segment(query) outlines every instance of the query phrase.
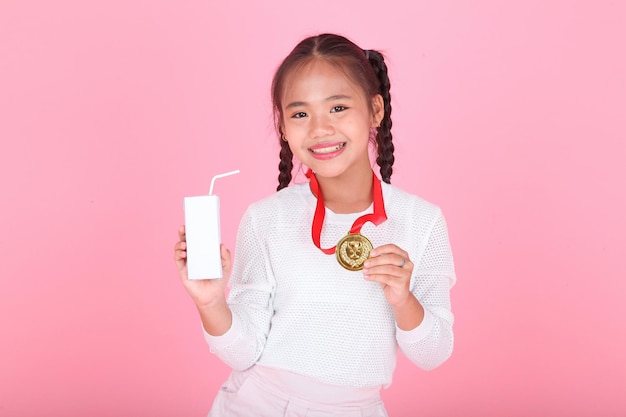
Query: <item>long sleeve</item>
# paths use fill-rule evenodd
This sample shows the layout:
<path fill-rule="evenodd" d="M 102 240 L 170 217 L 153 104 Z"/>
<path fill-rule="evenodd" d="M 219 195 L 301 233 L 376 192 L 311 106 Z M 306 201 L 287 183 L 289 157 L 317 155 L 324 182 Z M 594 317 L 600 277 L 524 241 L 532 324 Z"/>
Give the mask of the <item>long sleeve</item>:
<path fill-rule="evenodd" d="M 454 284 L 456 280 L 452 253 L 449 242 L 446 223 L 443 216 L 440 212 L 435 219 L 428 235 L 427 242 L 416 262 L 410 289 L 425 309 L 425 316 L 423 322 L 415 329 L 408 331 L 403 331 L 396 326 L 396 338 L 403 353 L 414 363 L 421 368 L 427 370 L 435 368 L 449 358 L 452 352 L 454 339 L 452 328 L 454 319 L 450 304 L 450 289 Z"/>
<path fill-rule="evenodd" d="M 269 331 L 270 323 L 273 313 L 273 302 L 275 290 L 275 282 L 270 264 L 266 246 L 256 227 L 248 210 L 243 216 L 238 230 L 234 265 L 229 285 L 231 289 L 227 300 L 232 312 L 233 322 L 231 327 L 224 335 L 216 337 L 205 333 L 205 338 L 214 353 L 223 361 L 234 369 L 241 370 L 247 369 L 257 361 L 263 352 Z"/>

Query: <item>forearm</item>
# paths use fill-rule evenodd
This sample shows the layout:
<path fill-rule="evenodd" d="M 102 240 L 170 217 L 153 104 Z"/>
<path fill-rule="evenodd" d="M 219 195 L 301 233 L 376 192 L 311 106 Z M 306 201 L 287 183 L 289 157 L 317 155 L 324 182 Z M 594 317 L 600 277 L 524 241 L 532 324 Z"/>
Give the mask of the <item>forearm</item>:
<path fill-rule="evenodd" d="M 208 305 L 196 306 L 200 315 L 203 326 L 207 333 L 213 336 L 220 336 L 226 333 L 231 328 L 232 322 L 232 313 L 226 301 L 226 297 L 219 297 L 219 299 Z"/>
<path fill-rule="evenodd" d="M 409 294 L 406 301 L 400 305 L 392 306 L 397 326 L 401 329 L 407 331 L 412 330 L 419 326 L 422 322 L 424 318 L 424 309 L 422 305 L 412 293 Z"/>
<path fill-rule="evenodd" d="M 454 341 L 451 322 L 430 312 L 427 312 L 423 321 L 420 326 L 413 330 L 409 331 L 397 330 L 396 337 L 400 348 L 407 358 L 421 368 L 427 370 L 433 369 L 440 365 L 448 359 L 452 353 Z"/>

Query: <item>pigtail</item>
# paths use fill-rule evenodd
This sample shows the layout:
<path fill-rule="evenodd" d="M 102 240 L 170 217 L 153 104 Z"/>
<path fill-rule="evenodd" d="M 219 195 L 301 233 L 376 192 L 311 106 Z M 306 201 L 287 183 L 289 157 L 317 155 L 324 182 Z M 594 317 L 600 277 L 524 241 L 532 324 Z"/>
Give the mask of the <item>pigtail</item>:
<path fill-rule="evenodd" d="M 378 52 L 373 50 L 364 51 L 373 69 L 380 84 L 380 93 L 383 99 L 384 105 L 384 116 L 377 131 L 376 139 L 378 154 L 376 162 L 380 167 L 381 178 L 384 182 L 389 183 L 393 171 L 392 167 L 395 159 L 394 154 L 394 146 L 392 140 L 391 126 L 392 128 L 391 113 L 390 81 L 389 79 L 386 65 L 383 56 Z"/>
<path fill-rule="evenodd" d="M 293 159 L 293 154 L 287 141 L 281 139 L 280 141 L 281 147 L 280 154 L 279 170 L 279 174 L 278 178 L 279 184 L 277 188 L 277 192 L 289 185 L 292 179 Z"/>

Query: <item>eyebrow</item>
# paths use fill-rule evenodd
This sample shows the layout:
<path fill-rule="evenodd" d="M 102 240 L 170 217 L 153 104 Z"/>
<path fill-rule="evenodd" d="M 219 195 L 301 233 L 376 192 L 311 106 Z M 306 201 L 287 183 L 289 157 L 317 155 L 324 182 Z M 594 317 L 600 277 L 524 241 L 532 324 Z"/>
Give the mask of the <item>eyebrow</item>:
<path fill-rule="evenodd" d="M 325 99 L 325 101 L 332 101 L 341 100 L 352 99 L 352 97 L 347 95 L 334 95 Z M 306 102 L 297 101 L 295 102 L 289 103 L 284 109 L 288 109 L 296 107 L 300 107 L 306 105 Z"/>

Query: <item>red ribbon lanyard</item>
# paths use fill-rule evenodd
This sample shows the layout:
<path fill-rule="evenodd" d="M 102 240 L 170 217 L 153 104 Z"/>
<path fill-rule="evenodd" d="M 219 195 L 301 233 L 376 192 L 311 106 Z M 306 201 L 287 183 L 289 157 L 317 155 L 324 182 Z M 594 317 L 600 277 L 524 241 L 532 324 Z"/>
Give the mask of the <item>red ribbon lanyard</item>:
<path fill-rule="evenodd" d="M 334 254 L 336 250 L 336 246 L 326 249 L 321 248 L 321 232 L 325 216 L 325 207 L 322 194 L 317 179 L 310 168 L 306 174 L 310 181 L 310 186 L 312 191 L 317 197 L 317 201 L 316 208 L 312 225 L 312 238 L 315 245 L 325 254 Z M 373 179 L 372 191 L 373 193 L 373 213 L 369 213 L 361 216 L 355 220 L 349 232 L 351 234 L 359 233 L 362 227 L 366 222 L 370 221 L 376 226 L 384 222 L 387 218 L 385 210 L 380 181 L 372 171 Z"/>

